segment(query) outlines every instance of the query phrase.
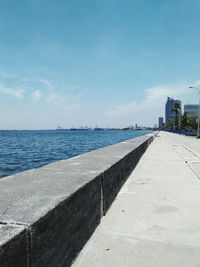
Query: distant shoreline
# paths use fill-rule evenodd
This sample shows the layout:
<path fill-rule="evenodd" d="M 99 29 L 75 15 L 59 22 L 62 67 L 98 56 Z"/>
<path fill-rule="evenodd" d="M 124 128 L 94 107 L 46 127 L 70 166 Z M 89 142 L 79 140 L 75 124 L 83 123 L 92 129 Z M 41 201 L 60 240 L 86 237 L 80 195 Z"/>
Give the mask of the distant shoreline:
<path fill-rule="evenodd" d="M 95 128 L 88 129 L 76 128 L 70 128 L 54 129 L 0 129 L 0 131 L 72 131 L 70 132 L 75 131 L 152 131 L 156 129 L 149 127 L 145 128 L 139 128 L 135 129 L 127 128 Z"/>

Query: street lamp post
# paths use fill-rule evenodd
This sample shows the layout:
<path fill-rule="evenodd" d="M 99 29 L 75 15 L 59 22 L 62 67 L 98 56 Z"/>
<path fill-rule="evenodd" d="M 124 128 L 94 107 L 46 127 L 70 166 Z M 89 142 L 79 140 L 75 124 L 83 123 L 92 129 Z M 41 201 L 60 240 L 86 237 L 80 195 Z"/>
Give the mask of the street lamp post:
<path fill-rule="evenodd" d="M 198 115 L 198 119 L 197 134 L 197 138 L 199 138 L 200 136 L 200 88 L 195 87 L 191 86 L 188 88 L 193 89 L 194 89 L 198 91 L 199 97 L 199 102 Z"/>

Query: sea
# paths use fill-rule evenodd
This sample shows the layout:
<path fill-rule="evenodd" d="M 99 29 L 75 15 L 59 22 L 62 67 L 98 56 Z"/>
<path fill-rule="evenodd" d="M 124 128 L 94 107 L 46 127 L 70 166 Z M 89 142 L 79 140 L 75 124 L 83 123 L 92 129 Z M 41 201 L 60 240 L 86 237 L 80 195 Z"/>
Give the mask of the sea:
<path fill-rule="evenodd" d="M 86 152 L 110 145 L 132 138 L 144 135 L 151 131 L 115 130 L 91 130 L 85 131 L 77 130 L 79 131 L 61 130 L 0 130 L 0 178 L 4 177 L 33 168 L 37 168 L 56 161 L 73 157 Z"/>

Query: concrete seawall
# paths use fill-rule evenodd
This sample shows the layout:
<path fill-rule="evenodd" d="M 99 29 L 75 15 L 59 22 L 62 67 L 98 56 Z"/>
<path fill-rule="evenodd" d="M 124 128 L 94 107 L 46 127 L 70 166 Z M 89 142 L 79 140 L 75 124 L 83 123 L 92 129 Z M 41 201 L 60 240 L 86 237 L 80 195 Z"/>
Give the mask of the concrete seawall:
<path fill-rule="evenodd" d="M 92 234 L 97 226 L 100 222 L 102 216 L 105 215 L 120 189 L 153 139 L 154 135 L 146 135 L 87 153 L 71 159 L 59 161 L 36 169 L 29 170 L 0 180 L 0 266 L 3 267 L 34 267 L 69 266 Z"/>

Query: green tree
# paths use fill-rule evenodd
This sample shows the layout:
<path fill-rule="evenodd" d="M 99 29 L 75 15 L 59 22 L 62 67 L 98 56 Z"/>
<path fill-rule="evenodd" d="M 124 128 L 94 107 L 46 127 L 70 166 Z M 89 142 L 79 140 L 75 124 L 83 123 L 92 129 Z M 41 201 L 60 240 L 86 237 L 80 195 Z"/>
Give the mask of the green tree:
<path fill-rule="evenodd" d="M 174 119 L 174 127 L 175 129 L 179 129 L 180 131 L 181 125 L 181 106 L 179 102 L 175 102 L 174 107 L 173 106 L 172 110 L 174 113 L 175 114 Z"/>
<path fill-rule="evenodd" d="M 186 113 L 184 113 L 181 120 L 181 129 L 187 129 L 188 123 L 188 118 Z"/>
<path fill-rule="evenodd" d="M 189 115 L 186 113 L 184 113 L 184 114 L 181 121 L 181 128 L 185 130 L 197 130 L 197 118 L 195 116 Z"/>

